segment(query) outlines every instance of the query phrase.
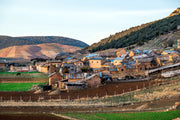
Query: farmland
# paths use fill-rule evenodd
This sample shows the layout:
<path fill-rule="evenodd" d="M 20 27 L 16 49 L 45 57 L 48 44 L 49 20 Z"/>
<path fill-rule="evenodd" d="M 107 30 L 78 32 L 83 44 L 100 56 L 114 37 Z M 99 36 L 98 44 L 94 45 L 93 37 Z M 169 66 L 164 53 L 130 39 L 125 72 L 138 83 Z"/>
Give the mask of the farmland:
<path fill-rule="evenodd" d="M 35 85 L 42 84 L 42 85 L 47 83 L 1 83 L 0 86 L 0 91 L 26 91 L 30 90 L 33 85 Z"/>
<path fill-rule="evenodd" d="M 0 72 L 0 78 L 12 78 L 16 77 L 17 78 L 47 78 L 47 75 L 43 74 L 39 72 Z M 21 74 L 17 76 L 17 73 L 19 73 Z"/>
<path fill-rule="evenodd" d="M 43 74 L 39 72 L 0 72 L 0 83 L 1 81 L 0 87 L 0 91 L 18 91 L 18 92 L 22 91 L 26 91 L 30 90 L 33 85 L 43 84 L 41 85 L 43 85 L 47 83 L 48 82 L 48 78 L 47 75 Z M 17 75 L 18 74 L 20 75 Z"/>
<path fill-rule="evenodd" d="M 148 112 L 132 113 L 85 113 L 87 114 L 83 113 L 70 113 L 64 115 L 70 116 L 74 118 L 88 120 L 103 120 L 101 119 L 110 120 L 168 120 L 180 117 L 180 110 L 175 110 L 177 111 L 160 112 Z"/>
<path fill-rule="evenodd" d="M 3 83 L 35 83 L 44 82 L 48 82 L 48 75 L 38 72 L 0 72 L 0 82 Z M 20 75 L 16 75 L 18 74 L 20 73 Z"/>
<path fill-rule="evenodd" d="M 16 114 L 18 113 L 14 114 L 16 113 L 12 114 L 13 113 L 9 114 L 11 113 L 7 113 L 3 114 L 0 114 L 0 119 L 3 120 L 40 120 L 38 119 L 45 120 L 66 120 L 64 119 L 59 117 L 53 116 L 55 115 L 45 114 L 36 114 L 38 113 L 31 114 L 33 113 L 29 114 Z"/>

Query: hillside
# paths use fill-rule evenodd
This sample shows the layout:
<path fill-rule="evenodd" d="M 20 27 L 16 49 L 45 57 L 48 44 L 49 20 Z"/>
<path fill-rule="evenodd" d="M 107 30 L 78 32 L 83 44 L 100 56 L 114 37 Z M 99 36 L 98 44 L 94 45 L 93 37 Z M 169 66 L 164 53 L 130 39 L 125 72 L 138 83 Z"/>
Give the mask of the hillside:
<path fill-rule="evenodd" d="M 142 46 L 133 45 L 130 47 L 134 49 L 144 50 L 145 49 L 150 49 L 148 50 L 153 49 L 169 49 L 173 47 L 174 48 L 178 47 L 177 46 L 177 40 L 180 39 L 180 30 L 179 30 L 172 32 L 162 35 L 159 36 L 154 39 L 144 43 Z M 135 47 L 133 48 L 132 46 L 133 46 Z"/>
<path fill-rule="evenodd" d="M 57 43 L 48 43 L 44 44 L 30 45 L 14 46 L 8 47 L 0 50 L 0 57 L 5 58 L 20 58 L 29 59 L 37 57 L 48 58 L 48 57 L 53 58 L 59 53 L 62 52 L 73 52 L 77 50 L 80 50 L 81 48 L 74 46 L 64 45 Z"/>
<path fill-rule="evenodd" d="M 179 26 L 180 24 L 180 8 L 179 8 L 174 11 L 167 17 L 163 19 L 140 25 L 140 26 L 133 27 L 127 30 L 120 32 L 117 33 L 108 37 L 108 38 L 103 39 L 99 42 L 85 48 L 85 50 L 88 50 L 92 52 L 108 49 L 113 48 L 121 48 L 136 44 L 137 45 L 142 45 L 150 40 L 152 40 L 157 37 L 161 35 L 165 34 L 171 31 L 176 30 L 178 24 Z"/>
<path fill-rule="evenodd" d="M 0 49 L 1 49 L 13 46 L 30 45 L 34 45 L 46 43 L 58 43 L 64 45 L 76 46 L 77 47 L 83 48 L 89 45 L 87 45 L 87 44 L 81 41 L 65 37 L 49 36 L 34 36 L 20 37 L 16 37 L 4 36 L 0 36 Z"/>

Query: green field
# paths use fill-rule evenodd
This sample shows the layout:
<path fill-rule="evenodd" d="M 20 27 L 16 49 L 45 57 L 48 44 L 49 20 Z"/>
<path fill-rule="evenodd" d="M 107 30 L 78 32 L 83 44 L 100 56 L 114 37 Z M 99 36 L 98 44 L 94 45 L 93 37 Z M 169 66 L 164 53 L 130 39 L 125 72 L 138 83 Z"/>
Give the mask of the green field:
<path fill-rule="evenodd" d="M 6 77 L 18 77 L 31 78 L 47 78 L 48 76 L 48 75 L 38 72 L 0 72 L 0 76 L 1 78 Z M 15 74 L 19 73 L 22 74 L 18 76 Z"/>
<path fill-rule="evenodd" d="M 63 114 L 74 118 L 80 119 L 89 120 L 171 120 L 175 118 L 180 118 L 180 110 L 175 110 L 177 111 L 160 112 L 147 112 L 131 113 L 86 113 L 88 114 L 82 113 L 84 114 L 80 113 L 71 113 Z"/>
<path fill-rule="evenodd" d="M 0 91 L 29 91 L 27 90 L 32 89 L 30 88 L 34 85 L 42 84 L 41 85 L 47 84 L 45 83 L 0 83 Z"/>

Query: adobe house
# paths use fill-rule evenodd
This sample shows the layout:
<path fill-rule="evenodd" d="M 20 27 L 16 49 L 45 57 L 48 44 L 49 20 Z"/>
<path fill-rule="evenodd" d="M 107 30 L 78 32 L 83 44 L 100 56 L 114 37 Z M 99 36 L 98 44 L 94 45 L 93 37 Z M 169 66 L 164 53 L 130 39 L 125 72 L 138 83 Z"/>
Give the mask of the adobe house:
<path fill-rule="evenodd" d="M 87 84 L 86 86 L 86 83 L 80 82 L 78 81 L 80 80 L 74 81 L 67 79 L 65 79 L 58 82 L 59 87 L 58 88 L 62 91 L 71 90 L 82 89 L 86 88 Z"/>
<path fill-rule="evenodd" d="M 55 64 L 50 64 L 48 72 L 50 74 L 56 72 L 56 69 Z"/>
<path fill-rule="evenodd" d="M 49 73 L 50 65 L 45 62 L 39 62 L 41 63 L 36 63 L 37 70 L 40 72 L 42 72 L 46 74 L 48 74 Z"/>
<path fill-rule="evenodd" d="M 116 65 L 121 65 L 121 61 L 122 63 L 124 58 L 122 57 L 118 57 L 114 59 L 113 64 Z"/>
<path fill-rule="evenodd" d="M 79 61 L 74 62 L 74 66 L 75 65 L 79 67 L 80 67 L 84 66 L 84 63 L 83 62 L 79 60 Z"/>
<path fill-rule="evenodd" d="M 0 68 L 3 68 L 7 66 L 7 63 L 3 61 L 0 61 Z"/>
<path fill-rule="evenodd" d="M 168 55 L 172 53 L 178 53 L 176 51 L 172 50 L 166 50 L 162 52 L 161 55 Z"/>
<path fill-rule="evenodd" d="M 77 67 L 72 63 L 63 63 L 61 66 L 60 70 L 59 71 L 61 75 L 65 74 L 66 73 L 76 73 L 77 71 Z"/>
<path fill-rule="evenodd" d="M 177 59 L 179 56 L 179 54 L 177 53 L 170 53 L 169 57 L 169 61 L 173 61 Z"/>
<path fill-rule="evenodd" d="M 18 67 L 11 65 L 10 67 L 10 71 L 13 72 L 29 72 L 30 71 L 30 67 L 29 66 L 25 67 Z"/>
<path fill-rule="evenodd" d="M 83 68 L 84 64 L 82 61 L 78 60 L 79 61 L 75 61 L 74 64 L 76 66 L 76 70 L 78 70 L 75 72 L 82 72 L 81 69 L 82 66 Z"/>
<path fill-rule="evenodd" d="M 130 71 L 123 65 L 121 65 L 117 67 L 117 70 L 122 73 L 126 73 Z"/>
<path fill-rule="evenodd" d="M 58 73 L 55 72 L 53 73 L 48 76 L 49 78 L 49 85 L 56 86 L 57 82 L 63 79 L 61 75 Z M 57 87 L 58 87 L 58 86 L 57 85 Z"/>
<path fill-rule="evenodd" d="M 46 63 L 50 64 L 56 67 L 60 67 L 62 63 L 62 61 L 60 60 L 47 60 Z"/>
<path fill-rule="evenodd" d="M 85 88 L 89 87 L 87 88 L 92 88 L 99 87 L 101 84 L 101 78 L 96 74 L 93 75 L 87 78 L 75 81 L 73 81 L 70 79 L 66 79 L 59 81 L 59 89 L 64 90 L 68 90 L 81 89 Z"/>
<path fill-rule="evenodd" d="M 121 57 L 123 54 L 126 54 L 126 50 L 123 48 L 119 48 L 121 49 L 117 49 L 116 54 L 117 57 Z"/>
<path fill-rule="evenodd" d="M 129 57 L 131 57 L 141 55 L 142 52 L 139 50 L 131 50 L 129 53 Z"/>
<path fill-rule="evenodd" d="M 98 74 L 95 74 L 87 78 L 80 80 L 80 82 L 84 82 L 87 83 L 87 87 L 89 88 L 93 88 L 98 87 L 101 85 L 101 79 Z"/>
<path fill-rule="evenodd" d="M 104 62 L 105 64 L 105 59 L 103 58 L 91 58 L 89 61 L 89 67 L 92 68 L 101 68 L 101 66 Z"/>
<path fill-rule="evenodd" d="M 178 39 L 177 42 L 177 49 L 180 49 L 180 39 Z M 180 24 L 179 27 L 180 29 Z"/>

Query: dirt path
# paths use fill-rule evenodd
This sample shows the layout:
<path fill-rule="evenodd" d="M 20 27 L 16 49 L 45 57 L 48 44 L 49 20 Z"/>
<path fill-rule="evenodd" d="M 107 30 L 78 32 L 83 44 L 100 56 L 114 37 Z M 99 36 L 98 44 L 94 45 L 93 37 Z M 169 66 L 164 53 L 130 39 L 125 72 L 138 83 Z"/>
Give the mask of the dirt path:
<path fill-rule="evenodd" d="M 170 107 L 174 105 L 176 101 L 177 102 L 180 101 L 180 97 L 173 97 L 175 98 L 167 99 L 162 99 L 150 102 L 142 102 L 131 104 L 126 104 L 117 106 L 101 107 L 74 107 L 76 106 L 68 107 L 57 106 L 52 107 L 40 106 L 35 106 L 13 107 L 12 106 L 4 107 L 0 106 L 0 111 L 1 113 L 8 112 L 22 112 L 26 113 L 34 111 L 32 112 L 37 113 L 53 113 L 51 112 L 58 113 L 83 113 L 90 112 L 88 113 L 95 112 L 132 112 L 149 111 L 163 111 Z M 141 106 L 146 104 L 147 105 L 145 109 L 139 109 L 137 110 L 135 109 Z"/>

